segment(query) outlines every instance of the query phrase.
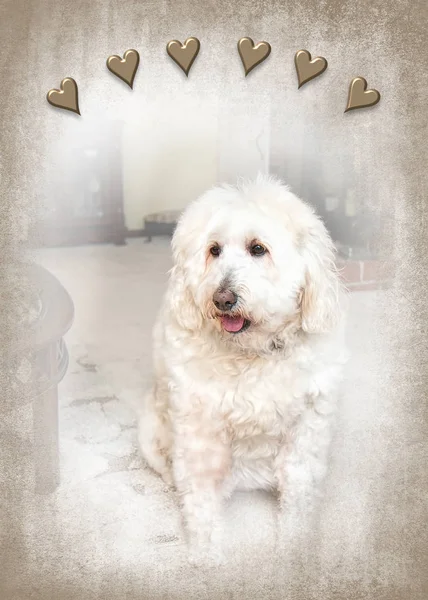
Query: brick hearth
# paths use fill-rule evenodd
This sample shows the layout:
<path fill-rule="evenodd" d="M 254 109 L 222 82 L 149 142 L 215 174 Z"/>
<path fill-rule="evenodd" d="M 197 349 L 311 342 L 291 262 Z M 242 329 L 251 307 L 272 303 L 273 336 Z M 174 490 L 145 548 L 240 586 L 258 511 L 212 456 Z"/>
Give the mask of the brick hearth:
<path fill-rule="evenodd" d="M 377 289 L 384 289 L 390 286 L 392 281 L 393 272 L 392 263 L 378 260 L 354 260 L 338 259 L 337 263 L 343 280 L 350 291 L 365 291 Z"/>

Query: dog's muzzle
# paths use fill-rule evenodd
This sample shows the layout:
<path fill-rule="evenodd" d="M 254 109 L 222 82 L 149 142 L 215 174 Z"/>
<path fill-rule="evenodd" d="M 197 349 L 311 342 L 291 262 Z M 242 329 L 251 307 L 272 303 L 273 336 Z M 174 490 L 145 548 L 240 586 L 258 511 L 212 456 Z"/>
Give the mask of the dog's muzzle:
<path fill-rule="evenodd" d="M 223 314 L 218 315 L 224 331 L 235 334 L 245 330 L 250 326 L 250 321 L 241 315 L 235 313 L 234 309 L 238 303 L 239 297 L 230 289 L 221 287 L 213 294 L 213 302 L 217 309 Z"/>
<path fill-rule="evenodd" d="M 231 310 L 237 304 L 238 298 L 236 294 L 232 290 L 228 289 L 224 290 L 225 289 L 219 289 L 214 293 L 213 298 L 213 302 L 216 307 L 221 311 L 226 312 Z"/>

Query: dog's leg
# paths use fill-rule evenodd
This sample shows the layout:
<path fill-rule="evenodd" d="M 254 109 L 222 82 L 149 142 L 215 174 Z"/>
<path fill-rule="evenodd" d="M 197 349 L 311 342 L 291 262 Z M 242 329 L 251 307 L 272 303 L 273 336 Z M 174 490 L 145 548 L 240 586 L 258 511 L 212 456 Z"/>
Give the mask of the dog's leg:
<path fill-rule="evenodd" d="M 327 460 L 331 437 L 331 420 L 334 403 L 333 399 L 319 396 L 315 401 L 312 400 L 290 432 L 289 440 L 280 451 L 276 460 L 276 473 L 280 497 L 279 534 L 286 545 L 291 539 L 299 538 L 309 532 L 321 494 L 321 488 L 327 469 Z"/>
<path fill-rule="evenodd" d="M 141 452 L 149 467 L 159 473 L 162 477 L 166 484 L 171 486 L 173 483 L 170 460 L 171 444 L 171 435 L 166 408 L 162 412 L 156 399 L 155 390 L 151 390 L 147 395 L 144 402 L 144 409 L 140 417 L 138 425 L 138 436 Z"/>
<path fill-rule="evenodd" d="M 230 468 L 230 451 L 225 440 L 220 432 L 214 431 L 211 424 L 206 422 L 202 418 L 193 416 L 186 418 L 174 418 L 174 428 L 175 432 L 173 456 L 173 471 L 176 488 L 181 495 L 184 519 L 187 530 L 190 551 L 189 560 L 194 564 L 201 564 L 206 561 L 222 562 L 222 557 L 218 529 L 220 512 L 223 496 L 223 485 Z"/>

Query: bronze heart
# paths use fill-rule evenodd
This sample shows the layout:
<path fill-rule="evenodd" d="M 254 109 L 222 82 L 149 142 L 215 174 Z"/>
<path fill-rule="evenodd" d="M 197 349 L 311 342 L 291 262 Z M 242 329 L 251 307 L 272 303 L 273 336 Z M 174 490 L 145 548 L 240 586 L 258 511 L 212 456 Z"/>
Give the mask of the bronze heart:
<path fill-rule="evenodd" d="M 130 49 L 125 52 L 122 59 L 117 55 L 110 56 L 107 60 L 107 68 L 115 75 L 129 85 L 132 90 L 134 79 L 138 68 L 140 57 L 139 59 L 139 54 L 136 50 Z"/>
<path fill-rule="evenodd" d="M 381 97 L 379 92 L 374 89 L 367 90 L 367 81 L 362 77 L 356 77 L 351 82 L 349 90 L 347 106 L 344 112 L 347 112 L 354 109 L 373 106 L 379 102 Z"/>
<path fill-rule="evenodd" d="M 47 93 L 47 101 L 53 106 L 74 112 L 80 115 L 80 112 L 78 102 L 78 89 L 75 80 L 71 78 L 65 78 L 61 81 L 60 90 L 52 89 Z"/>
<path fill-rule="evenodd" d="M 311 60 L 311 54 L 306 50 L 300 50 L 295 55 L 295 63 L 298 79 L 298 89 L 306 83 L 320 75 L 327 69 L 328 65 L 327 60 L 323 57 L 317 57 Z"/>
<path fill-rule="evenodd" d="M 170 41 L 167 45 L 167 53 L 179 66 L 183 70 L 187 76 L 198 54 L 200 47 L 200 43 L 198 39 L 194 37 L 190 37 L 182 44 L 177 40 Z"/>
<path fill-rule="evenodd" d="M 245 69 L 245 76 L 247 76 L 253 69 L 267 58 L 271 52 L 271 47 L 269 43 L 262 41 L 255 46 L 253 40 L 247 37 L 239 39 L 238 46 L 238 51 Z"/>

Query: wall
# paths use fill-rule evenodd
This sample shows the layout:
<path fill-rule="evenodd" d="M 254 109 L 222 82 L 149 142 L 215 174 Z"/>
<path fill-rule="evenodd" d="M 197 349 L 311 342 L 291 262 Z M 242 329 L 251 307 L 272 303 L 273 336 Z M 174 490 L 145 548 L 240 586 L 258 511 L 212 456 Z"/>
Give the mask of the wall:
<path fill-rule="evenodd" d="M 181 101 L 163 96 L 160 101 L 146 104 L 136 119 L 126 121 L 123 132 L 123 165 L 124 205 L 126 225 L 130 230 L 142 229 L 144 216 L 160 210 L 178 210 L 184 208 L 186 204 L 217 182 L 234 182 L 238 176 L 252 176 L 259 171 L 267 171 L 269 159 L 269 112 L 257 111 L 257 107 L 243 106 L 239 101 L 223 103 L 213 101 L 204 103 L 188 97 Z"/>
<path fill-rule="evenodd" d="M 180 209 L 206 189 L 213 185 L 217 177 L 218 152 L 217 147 L 217 107 L 199 105 L 195 102 L 186 103 L 164 102 L 159 105 L 152 104 L 144 110 L 144 116 L 135 122 L 125 124 L 123 135 L 124 204 L 126 225 L 131 230 L 142 229 L 144 215 L 161 210 Z"/>

